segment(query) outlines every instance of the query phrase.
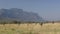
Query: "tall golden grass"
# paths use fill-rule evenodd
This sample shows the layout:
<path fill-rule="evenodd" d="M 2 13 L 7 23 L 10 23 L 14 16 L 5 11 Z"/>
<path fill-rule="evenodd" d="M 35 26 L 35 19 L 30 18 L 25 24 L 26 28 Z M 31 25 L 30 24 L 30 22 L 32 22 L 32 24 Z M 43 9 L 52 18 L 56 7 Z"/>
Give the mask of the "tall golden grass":
<path fill-rule="evenodd" d="M 26 24 L 19 24 L 21 25 L 15 24 L 6 24 L 4 25 L 0 24 L 0 34 L 60 34 L 60 23 L 53 23 L 55 24 L 49 23 L 44 24 L 41 26 L 38 22 L 37 24 L 33 23 L 28 25 Z"/>

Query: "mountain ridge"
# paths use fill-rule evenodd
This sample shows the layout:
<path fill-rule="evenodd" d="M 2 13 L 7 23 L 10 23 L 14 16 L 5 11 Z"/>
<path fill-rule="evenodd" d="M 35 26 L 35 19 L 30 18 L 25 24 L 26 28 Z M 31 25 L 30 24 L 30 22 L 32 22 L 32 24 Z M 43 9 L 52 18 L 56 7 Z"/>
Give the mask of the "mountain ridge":
<path fill-rule="evenodd" d="M 43 21 L 43 18 L 41 17 L 36 13 L 23 11 L 23 9 L 13 8 L 9 9 L 0 9 L 0 19 L 5 19 L 3 18 L 8 19 L 13 19 L 23 21 Z"/>

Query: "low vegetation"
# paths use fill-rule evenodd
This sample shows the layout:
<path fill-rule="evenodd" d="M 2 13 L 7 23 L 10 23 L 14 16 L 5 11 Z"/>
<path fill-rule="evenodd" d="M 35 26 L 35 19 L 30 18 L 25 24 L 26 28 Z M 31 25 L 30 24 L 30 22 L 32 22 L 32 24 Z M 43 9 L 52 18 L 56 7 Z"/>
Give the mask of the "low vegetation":
<path fill-rule="evenodd" d="M 39 22 L 41 23 L 35 22 L 28 22 L 24 23 L 26 22 L 14 21 L 12 21 L 8 23 L 6 22 L 4 22 L 0 24 L 0 34 L 60 34 L 60 23 L 56 22 L 57 23 L 53 22 L 49 23 L 45 22 L 47 23 L 43 22 Z M 54 24 L 53 25 L 53 23 L 54 23 Z M 28 25 L 27 26 L 27 24 L 28 24 Z"/>

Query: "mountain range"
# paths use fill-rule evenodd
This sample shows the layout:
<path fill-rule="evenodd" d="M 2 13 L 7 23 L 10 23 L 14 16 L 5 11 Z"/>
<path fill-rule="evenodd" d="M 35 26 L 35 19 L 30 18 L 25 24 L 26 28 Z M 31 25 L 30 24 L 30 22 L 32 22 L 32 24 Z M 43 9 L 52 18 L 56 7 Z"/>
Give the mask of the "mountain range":
<path fill-rule="evenodd" d="M 43 21 L 43 18 L 38 15 L 37 13 L 24 11 L 23 9 L 13 8 L 9 8 L 11 9 L 0 9 L 0 20 L 7 20 L 8 19 L 13 20 L 26 21 Z"/>

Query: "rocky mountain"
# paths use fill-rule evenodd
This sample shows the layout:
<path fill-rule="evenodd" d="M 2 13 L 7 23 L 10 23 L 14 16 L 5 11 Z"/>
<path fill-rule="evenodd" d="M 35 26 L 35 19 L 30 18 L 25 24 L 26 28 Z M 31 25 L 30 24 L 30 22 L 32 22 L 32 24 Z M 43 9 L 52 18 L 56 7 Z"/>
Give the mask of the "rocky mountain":
<path fill-rule="evenodd" d="M 43 21 L 42 17 L 41 17 L 36 13 L 23 11 L 23 9 L 13 8 L 9 9 L 0 9 L 0 20 L 5 19 L 10 19 L 14 20 L 27 21 Z"/>

